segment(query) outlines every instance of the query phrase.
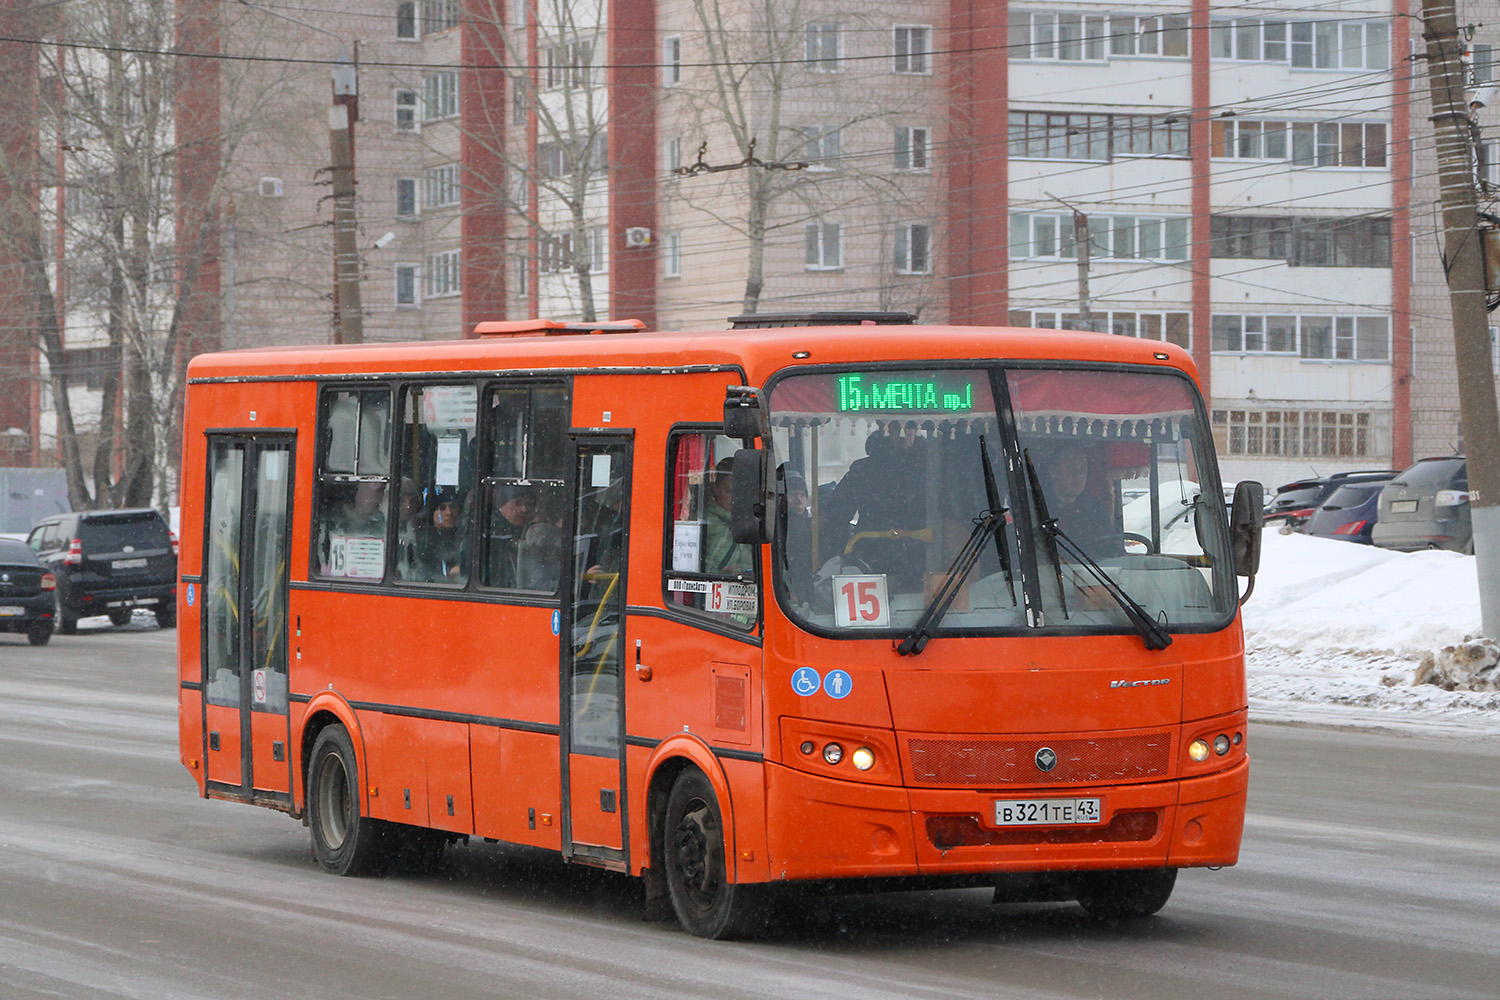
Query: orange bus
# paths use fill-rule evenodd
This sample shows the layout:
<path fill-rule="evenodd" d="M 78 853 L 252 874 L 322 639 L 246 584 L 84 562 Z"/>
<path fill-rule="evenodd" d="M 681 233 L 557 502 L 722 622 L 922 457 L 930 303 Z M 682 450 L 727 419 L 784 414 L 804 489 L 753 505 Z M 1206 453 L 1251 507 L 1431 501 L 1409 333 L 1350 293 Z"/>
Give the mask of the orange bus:
<path fill-rule="evenodd" d="M 1180 347 L 1128 337 L 1016 329 L 858 324 L 655 334 L 633 321 L 579 325 L 491 322 L 465 341 L 245 350 L 201 356 L 190 363 L 183 460 L 179 613 L 180 753 L 204 797 L 266 805 L 307 823 L 318 863 L 339 875 L 432 864 L 449 844 L 469 838 L 536 847 L 645 879 L 647 909 L 707 938 L 753 932 L 779 885 L 846 879 L 879 886 L 994 885 L 997 899 L 1077 899 L 1090 913 L 1113 918 L 1152 914 L 1168 900 L 1178 869 L 1236 863 L 1247 793 L 1247 706 L 1238 576 L 1254 577 L 1260 540 L 1258 485 L 1244 483 L 1227 506 L 1194 365 Z"/>

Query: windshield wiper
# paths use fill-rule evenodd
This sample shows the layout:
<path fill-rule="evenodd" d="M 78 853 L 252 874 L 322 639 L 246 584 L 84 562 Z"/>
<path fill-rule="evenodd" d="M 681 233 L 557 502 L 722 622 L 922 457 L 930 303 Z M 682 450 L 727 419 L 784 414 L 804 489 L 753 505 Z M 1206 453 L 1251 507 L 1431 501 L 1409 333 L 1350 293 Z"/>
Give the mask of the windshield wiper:
<path fill-rule="evenodd" d="M 1008 508 L 1001 506 L 998 488 L 984 438 L 981 434 L 979 442 L 988 506 L 977 518 L 971 535 L 950 566 L 941 584 L 911 630 L 895 648 L 899 655 L 916 655 L 922 651 L 961 588 L 963 582 L 972 569 L 990 536 L 995 538 L 997 552 L 1012 598 L 1012 604 L 1016 604 L 1009 553 L 1002 529 Z"/>
<path fill-rule="evenodd" d="M 1162 625 L 1154 619 L 1090 556 L 1059 527 L 1055 518 L 1050 517 L 1037 472 L 1027 450 L 1024 455 L 1028 476 L 1035 498 L 1038 521 L 1045 537 L 1057 574 L 1060 597 L 1064 591 L 1060 561 L 1058 557 L 1059 545 L 1063 552 L 1086 567 L 1098 582 L 1123 610 L 1149 650 L 1162 650 L 1172 643 L 1172 637 Z M 1065 616 L 1066 600 L 1062 597 Z"/>

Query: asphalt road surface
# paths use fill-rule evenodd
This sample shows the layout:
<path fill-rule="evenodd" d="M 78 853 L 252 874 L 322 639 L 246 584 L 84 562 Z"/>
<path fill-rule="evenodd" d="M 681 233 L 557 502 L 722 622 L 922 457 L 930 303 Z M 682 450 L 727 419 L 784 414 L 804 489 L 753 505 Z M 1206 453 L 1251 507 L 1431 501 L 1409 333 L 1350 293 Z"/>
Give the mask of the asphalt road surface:
<path fill-rule="evenodd" d="M 1500 994 L 1500 746 L 1495 737 L 1425 737 L 1366 730 L 1252 725 L 1252 798 L 1241 863 L 1231 870 L 1183 872 L 1172 900 L 1160 916 L 1121 927 L 1092 923 L 1076 904 L 993 906 L 984 891 L 822 897 L 785 904 L 772 935 L 758 942 L 716 943 L 690 938 L 671 923 L 641 922 L 639 888 L 627 879 L 489 845 L 452 848 L 438 875 L 348 879 L 317 871 L 303 826 L 271 810 L 201 800 L 177 758 L 172 631 L 157 631 L 144 614 L 130 628 L 88 628 L 35 650 L 21 636 L 0 635 L 0 999 L 140 998 L 146 1000 L 337 998 L 857 998 L 1493 998 Z"/>

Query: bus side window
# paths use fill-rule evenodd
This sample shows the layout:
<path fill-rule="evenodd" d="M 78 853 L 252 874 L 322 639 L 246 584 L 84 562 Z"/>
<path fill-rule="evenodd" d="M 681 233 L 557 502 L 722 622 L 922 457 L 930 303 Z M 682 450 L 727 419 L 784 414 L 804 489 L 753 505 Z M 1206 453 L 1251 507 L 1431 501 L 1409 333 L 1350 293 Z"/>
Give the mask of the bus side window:
<path fill-rule="evenodd" d="M 670 607 L 700 610 L 743 625 L 753 623 L 755 615 L 745 615 L 745 594 L 738 589 L 727 592 L 721 584 L 733 581 L 736 587 L 753 590 L 754 558 L 751 546 L 734 542 L 730 534 L 729 499 L 732 489 L 731 467 L 734 454 L 742 445 L 715 430 L 675 432 L 669 440 L 670 469 L 668 498 L 670 526 L 666 564 L 665 599 Z M 737 600 L 724 603 L 724 594 L 729 593 Z M 716 606 L 712 598 L 717 592 L 721 602 Z"/>
<path fill-rule="evenodd" d="M 477 391 L 474 385 L 428 385 L 408 387 L 402 394 L 400 463 L 405 507 L 415 508 L 398 527 L 396 577 L 404 582 L 466 584 L 469 577 L 469 552 L 474 506 L 474 447 L 477 423 Z"/>
<path fill-rule="evenodd" d="M 390 495 L 391 405 L 389 389 L 332 390 L 326 394 L 319 457 L 315 570 L 318 577 L 378 581 L 384 577 Z"/>
<path fill-rule="evenodd" d="M 566 386 L 513 384 L 493 387 L 487 393 L 484 432 L 488 440 L 482 486 L 480 581 L 483 586 L 553 594 L 557 591 L 563 548 L 563 522 L 565 514 L 564 475 L 570 408 Z"/>

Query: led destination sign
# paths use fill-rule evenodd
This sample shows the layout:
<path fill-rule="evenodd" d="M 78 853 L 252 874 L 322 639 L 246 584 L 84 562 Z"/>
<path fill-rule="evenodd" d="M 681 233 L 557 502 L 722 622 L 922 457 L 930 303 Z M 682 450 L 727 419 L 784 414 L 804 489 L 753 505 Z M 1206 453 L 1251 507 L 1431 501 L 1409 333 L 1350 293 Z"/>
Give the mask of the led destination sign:
<path fill-rule="evenodd" d="M 838 412 L 933 413 L 969 414 L 974 411 L 974 382 L 970 379 L 952 378 L 945 383 L 933 378 L 906 372 L 892 372 L 888 379 L 880 373 L 847 374 L 838 377 Z M 986 405 L 988 394 L 986 385 L 981 403 Z"/>

